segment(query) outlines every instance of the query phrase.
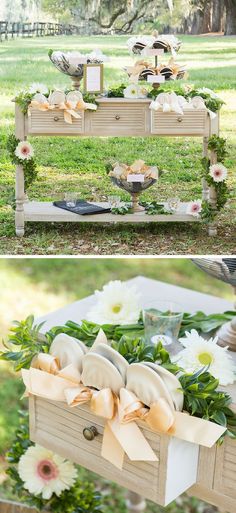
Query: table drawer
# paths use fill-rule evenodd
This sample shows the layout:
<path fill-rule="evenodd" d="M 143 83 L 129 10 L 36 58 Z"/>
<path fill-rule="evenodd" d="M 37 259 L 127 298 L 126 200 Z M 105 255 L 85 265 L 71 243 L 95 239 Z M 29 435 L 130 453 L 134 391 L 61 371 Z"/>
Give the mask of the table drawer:
<path fill-rule="evenodd" d="M 229 497 L 236 499 L 236 440 L 226 438 L 222 446 L 217 447 L 215 467 L 214 484 L 214 490 Z"/>
<path fill-rule="evenodd" d="M 155 433 L 141 423 L 139 425 L 150 445 L 159 458 L 159 462 L 130 461 L 126 455 L 123 468 L 119 470 L 101 456 L 101 450 L 104 426 L 104 419 L 91 413 L 89 406 L 85 405 L 70 409 L 66 404 L 53 402 L 37 397 L 30 397 L 30 439 L 38 443 L 100 475 L 117 483 L 161 505 L 166 505 L 196 482 L 197 476 L 198 454 L 198 446 L 175 438 Z M 85 439 L 83 433 L 84 428 L 95 426 L 99 434 L 91 442 Z M 176 472 L 181 465 L 181 473 Z"/>
<path fill-rule="evenodd" d="M 28 118 L 28 134 L 59 135 L 82 134 L 84 131 L 84 112 L 80 111 L 79 113 L 81 117 L 79 119 L 73 118 L 72 124 L 66 123 L 64 119 L 64 115 L 63 111 L 57 110 L 43 112 L 36 109 L 31 109 Z"/>
<path fill-rule="evenodd" d="M 202 135 L 202 136 L 206 133 L 208 120 L 206 110 L 198 110 L 194 112 L 185 112 L 183 116 L 172 112 L 168 113 L 158 112 L 151 110 L 151 134 L 168 135 L 186 135 L 190 136 L 193 135 Z"/>
<path fill-rule="evenodd" d="M 86 132 L 88 131 L 89 135 L 114 136 L 141 136 L 147 134 L 149 130 L 148 123 L 149 114 L 147 106 L 137 102 L 138 103 L 128 103 L 120 104 L 116 103 L 102 104 L 99 105 L 97 111 L 91 112 L 86 111 L 86 117 L 88 121 Z"/>

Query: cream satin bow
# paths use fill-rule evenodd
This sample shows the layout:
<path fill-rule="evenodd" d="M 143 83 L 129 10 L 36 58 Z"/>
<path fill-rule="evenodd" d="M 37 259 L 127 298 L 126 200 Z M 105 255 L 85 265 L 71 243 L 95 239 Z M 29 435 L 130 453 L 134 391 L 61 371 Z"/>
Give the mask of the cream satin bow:
<path fill-rule="evenodd" d="M 41 103 L 36 100 L 32 100 L 29 107 L 42 111 L 58 110 L 62 110 L 64 113 L 64 119 L 66 123 L 71 124 L 73 123 L 73 118 L 78 119 L 82 116 L 76 111 L 83 111 L 88 109 L 95 110 L 97 109 L 96 105 L 89 103 L 87 103 L 82 99 L 77 102 L 73 102 L 69 101 L 62 102 L 58 105 L 51 105 L 47 102 Z"/>
<path fill-rule="evenodd" d="M 106 419 L 102 447 L 102 456 L 120 469 L 122 469 L 125 452 L 132 461 L 158 461 L 157 457 L 135 421 L 142 420 L 154 431 L 167 434 L 184 440 L 211 447 L 224 432 L 226 428 L 181 412 L 173 412 L 166 400 L 162 398 L 156 401 L 148 408 L 129 390 L 122 388 L 118 397 L 108 388 L 99 391 L 85 386 L 80 383 L 80 373 L 73 365 L 69 365 L 63 369 L 60 369 L 60 364 L 55 356 L 40 353 L 29 370 L 22 369 L 22 376 L 28 395 L 31 394 L 51 400 L 67 402 L 70 406 L 75 407 L 83 403 L 89 402 L 91 410 L 94 414 Z"/>

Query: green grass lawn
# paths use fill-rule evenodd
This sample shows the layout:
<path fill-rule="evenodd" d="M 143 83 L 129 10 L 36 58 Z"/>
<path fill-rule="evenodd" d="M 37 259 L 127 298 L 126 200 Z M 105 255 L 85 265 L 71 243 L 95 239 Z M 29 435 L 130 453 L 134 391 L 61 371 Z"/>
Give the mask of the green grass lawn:
<path fill-rule="evenodd" d="M 229 182 L 231 196 L 224 210 L 219 217 L 219 237 L 208 238 L 206 225 L 166 224 L 104 226 L 89 225 L 28 223 L 26 227 L 26 234 L 23 240 L 16 239 L 14 229 L 14 215 L 9 201 L 14 183 L 14 171 L 5 148 L 7 136 L 14 126 L 14 107 L 11 100 L 18 91 L 34 82 L 44 82 L 49 86 L 63 87 L 71 84 L 70 79 L 56 70 L 49 61 L 47 54 L 49 48 L 70 50 L 77 49 L 88 51 L 95 47 L 100 48 L 112 58 L 105 66 L 105 78 L 106 86 L 123 81 L 127 75 L 121 69 L 131 61 L 126 46 L 126 37 L 122 36 L 95 37 L 73 37 L 43 38 L 2 42 L 0 48 L 0 219 L 0 254 L 196 254 L 212 254 L 233 253 L 236 245 L 233 230 L 235 218 L 235 203 L 234 198 L 235 176 L 236 137 L 233 128 L 235 123 L 236 59 L 236 37 L 200 37 L 182 36 L 183 44 L 178 60 L 188 65 L 190 83 L 215 89 L 226 103 L 221 112 L 221 134 L 228 139 L 229 154 L 226 163 L 229 169 Z M 156 185 L 143 194 L 143 199 L 163 199 L 178 195 L 182 201 L 201 197 L 200 169 L 201 143 L 200 139 L 140 138 L 84 138 L 33 138 L 39 173 L 38 179 L 31 188 L 29 195 L 31 199 L 51 200 L 61 198 L 65 190 L 76 190 L 85 198 L 91 200 L 106 200 L 108 195 L 117 191 L 106 176 L 105 167 L 108 160 L 115 159 L 130 162 L 137 158 L 143 158 L 148 164 L 155 164 L 165 171 Z M 127 194 L 120 192 L 121 198 L 128 199 Z"/>
<path fill-rule="evenodd" d="M 0 326 L 1 338 L 6 339 L 8 330 L 13 319 L 22 319 L 31 313 L 37 317 L 71 302 L 93 293 L 95 288 L 100 288 L 108 281 L 114 279 L 126 280 L 138 275 L 160 280 L 229 299 L 231 298 L 231 288 L 210 277 L 206 277 L 204 273 L 194 266 L 190 259 L 172 259 L 168 258 L 160 259 L 97 259 L 12 259 L 2 258 L 0 262 L 0 277 L 1 289 L 5 292 L 0 295 Z M 4 453 L 10 445 L 18 420 L 17 412 L 19 408 L 27 407 L 27 403 L 20 400 L 23 392 L 23 386 L 20 380 L 8 365 L 0 363 L 0 497 L 15 498 L 10 489 L 9 484 L 5 479 L 4 470 L 5 466 Z M 81 479 L 85 476 L 93 480 L 98 488 L 102 488 L 106 505 L 103 513 L 108 513 L 112 510 L 116 513 L 125 513 L 124 490 L 84 470 L 80 469 Z M 214 513 L 215 509 L 196 500 L 183 497 L 166 509 L 160 508 L 152 503 L 148 504 L 147 513 Z"/>

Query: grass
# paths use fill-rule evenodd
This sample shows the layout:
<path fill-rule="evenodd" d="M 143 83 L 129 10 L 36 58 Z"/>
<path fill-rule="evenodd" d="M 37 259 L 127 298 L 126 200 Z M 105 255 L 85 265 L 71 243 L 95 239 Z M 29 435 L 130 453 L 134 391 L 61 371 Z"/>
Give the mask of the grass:
<path fill-rule="evenodd" d="M 221 112 L 221 134 L 228 139 L 229 154 L 226 163 L 229 169 L 229 182 L 231 197 L 219 218 L 219 234 L 216 239 L 207 237 L 207 226 L 191 224 L 151 224 L 147 226 L 121 225 L 115 227 L 86 225 L 27 223 L 25 239 L 16 239 L 14 229 L 14 215 L 9 201 L 14 183 L 14 170 L 6 150 L 6 139 L 14 124 L 13 107 L 11 100 L 19 89 L 25 88 L 34 81 L 45 82 L 49 86 L 63 87 L 71 83 L 69 78 L 55 70 L 47 56 L 48 48 L 78 49 L 88 51 L 95 47 L 99 47 L 112 58 L 105 66 L 105 83 L 110 85 L 125 80 L 125 74 L 121 69 L 131 61 L 126 48 L 126 36 L 96 36 L 92 41 L 87 37 L 71 37 L 43 38 L 3 42 L 0 46 L 0 69 L 1 73 L 0 98 L 0 254 L 47 254 L 197 254 L 232 254 L 236 243 L 233 228 L 235 217 L 235 203 L 234 199 L 235 175 L 236 138 L 234 130 L 236 77 L 236 38 L 182 36 L 183 44 L 178 60 L 189 65 L 189 82 L 217 90 L 226 103 Z M 29 192 L 30 198 L 44 200 L 60 199 L 66 190 L 76 190 L 87 200 L 106 200 L 108 195 L 117 192 L 106 176 L 105 167 L 109 159 L 131 162 L 136 158 L 144 158 L 148 164 L 156 164 L 164 172 L 158 184 L 143 194 L 143 199 L 163 199 L 178 195 L 182 201 L 201 197 L 200 169 L 201 143 L 199 139 L 137 138 L 87 138 L 83 139 L 69 138 L 47 138 L 33 138 L 39 173 L 38 179 Z M 128 199 L 126 193 L 120 192 L 121 198 Z"/>
<path fill-rule="evenodd" d="M 97 258 L 91 259 L 49 259 L 35 258 L 15 259 L 1 258 L 0 263 L 0 277 L 1 289 L 5 292 L 0 295 L 0 329 L 2 338 L 6 339 L 8 330 L 13 319 L 22 319 L 31 313 L 39 316 L 92 293 L 96 287 L 100 289 L 107 281 L 114 279 L 126 280 L 138 275 L 168 282 L 203 292 L 217 295 L 229 299 L 231 298 L 231 291 L 229 287 L 206 275 L 193 265 L 190 259 L 172 259 L 168 258 L 154 259 L 126 259 Z M 15 498 L 8 483 L 5 479 L 4 470 L 5 466 L 4 453 L 10 445 L 18 420 L 17 410 L 28 405 L 20 400 L 23 390 L 21 382 L 8 365 L 0 363 L 0 497 Z M 97 488 L 102 488 L 105 504 L 104 513 L 108 513 L 112 510 L 116 513 L 122 513 L 126 512 L 124 496 L 124 490 L 80 468 L 81 479 L 86 476 L 95 482 Z M 152 503 L 148 503 L 147 513 L 212 513 L 217 510 L 194 499 L 190 499 L 185 496 L 166 509 L 158 507 Z"/>

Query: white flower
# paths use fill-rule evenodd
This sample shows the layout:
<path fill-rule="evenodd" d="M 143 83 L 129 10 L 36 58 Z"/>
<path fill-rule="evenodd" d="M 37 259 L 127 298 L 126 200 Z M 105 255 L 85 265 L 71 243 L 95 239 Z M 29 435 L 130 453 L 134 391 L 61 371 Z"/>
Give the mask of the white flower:
<path fill-rule="evenodd" d="M 227 169 L 224 165 L 220 163 L 217 163 L 210 166 L 210 171 L 209 173 L 215 182 L 223 182 L 227 177 Z"/>
<path fill-rule="evenodd" d="M 32 146 L 29 142 L 25 141 L 21 141 L 23 142 L 19 142 L 15 150 L 15 155 L 21 160 L 29 160 L 33 157 L 34 153 L 33 147 Z"/>
<path fill-rule="evenodd" d="M 186 213 L 186 214 L 191 215 L 197 217 L 201 211 L 202 209 L 202 205 L 201 200 L 195 200 L 190 202 L 189 202 L 187 206 Z"/>
<path fill-rule="evenodd" d="M 127 98 L 139 98 L 139 86 L 136 84 L 131 84 L 125 88 L 124 91 L 124 97 Z"/>
<path fill-rule="evenodd" d="M 71 462 L 38 445 L 36 445 L 28 448 L 24 455 L 20 459 L 18 466 L 19 475 L 24 483 L 24 488 L 34 495 L 38 495 L 42 494 L 42 499 L 50 499 L 54 493 L 58 496 L 60 496 L 63 490 L 69 490 L 73 485 L 77 476 L 77 470 Z"/>
<path fill-rule="evenodd" d="M 102 291 L 95 291 L 96 303 L 87 314 L 87 319 L 98 324 L 104 324 L 108 323 L 113 324 L 128 324 L 137 322 L 139 318 L 141 308 L 139 304 L 139 295 L 135 288 L 128 286 L 120 281 L 116 280 L 110 282 L 104 286 Z"/>
<path fill-rule="evenodd" d="M 44 94 L 48 94 L 48 89 L 46 85 L 41 83 L 34 83 L 30 86 L 29 91 L 30 93 L 34 94 L 39 93 Z"/>
<path fill-rule="evenodd" d="M 147 98 L 148 92 L 146 88 L 142 86 L 138 86 L 138 98 L 143 99 Z"/>
<path fill-rule="evenodd" d="M 220 385 L 225 385 L 232 384 L 236 378 L 234 376 L 235 368 L 232 357 L 230 355 L 227 347 L 220 347 L 217 343 L 218 337 L 213 338 L 206 340 L 201 337 L 196 330 L 192 329 L 190 332 L 186 332 L 186 338 L 179 338 L 180 341 L 185 348 L 173 358 L 173 361 L 177 362 L 180 367 L 184 368 L 186 372 L 192 373 L 206 367 L 209 372 L 217 379 L 219 380 Z"/>

